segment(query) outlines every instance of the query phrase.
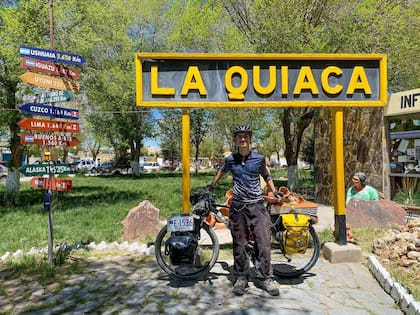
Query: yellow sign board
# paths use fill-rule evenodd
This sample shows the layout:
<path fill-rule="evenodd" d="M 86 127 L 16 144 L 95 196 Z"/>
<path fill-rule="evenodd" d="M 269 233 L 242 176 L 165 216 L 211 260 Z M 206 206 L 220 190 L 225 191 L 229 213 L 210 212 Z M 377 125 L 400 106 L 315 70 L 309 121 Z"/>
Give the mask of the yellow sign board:
<path fill-rule="evenodd" d="M 256 107 L 335 106 L 385 106 L 387 98 L 386 56 L 381 54 L 218 54 L 138 53 L 136 57 L 136 93 L 138 106 L 163 107 Z"/>

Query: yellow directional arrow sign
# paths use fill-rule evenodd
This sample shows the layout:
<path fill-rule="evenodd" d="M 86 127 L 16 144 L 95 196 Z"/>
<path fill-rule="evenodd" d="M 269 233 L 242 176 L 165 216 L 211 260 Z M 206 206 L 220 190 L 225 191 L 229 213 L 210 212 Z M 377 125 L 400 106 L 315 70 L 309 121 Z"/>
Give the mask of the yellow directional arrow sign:
<path fill-rule="evenodd" d="M 46 75 L 42 75 L 37 73 L 27 72 L 18 77 L 22 80 L 22 81 L 26 83 L 35 85 L 42 88 L 50 88 L 58 90 L 65 90 L 70 91 L 76 94 L 80 93 L 80 84 L 78 83 L 65 80 L 57 78 L 50 77 Z"/>

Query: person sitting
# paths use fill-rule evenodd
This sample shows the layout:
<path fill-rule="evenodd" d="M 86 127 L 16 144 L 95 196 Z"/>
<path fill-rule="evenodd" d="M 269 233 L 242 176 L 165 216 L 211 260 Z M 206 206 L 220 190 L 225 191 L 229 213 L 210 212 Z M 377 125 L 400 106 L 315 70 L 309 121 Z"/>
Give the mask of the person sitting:
<path fill-rule="evenodd" d="M 352 198 L 357 198 L 365 200 L 377 201 L 379 200 L 377 190 L 371 186 L 367 185 L 366 180 L 367 178 L 364 172 L 356 172 L 352 178 L 352 186 L 348 189 L 346 197 L 346 206 Z"/>
<path fill-rule="evenodd" d="M 352 178 L 352 186 L 348 189 L 346 197 L 346 207 L 352 198 L 356 198 L 371 201 L 379 201 L 377 190 L 371 186 L 367 185 L 366 180 L 367 178 L 364 172 L 356 172 Z M 346 230 L 347 242 L 355 243 L 354 236 L 353 238 L 353 233 L 349 224 L 346 224 Z"/>

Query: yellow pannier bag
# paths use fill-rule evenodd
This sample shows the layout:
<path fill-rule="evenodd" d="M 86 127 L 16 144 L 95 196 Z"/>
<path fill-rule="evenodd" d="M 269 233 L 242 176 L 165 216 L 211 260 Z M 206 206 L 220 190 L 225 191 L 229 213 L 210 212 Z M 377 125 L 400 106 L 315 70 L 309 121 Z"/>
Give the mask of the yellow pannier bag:
<path fill-rule="evenodd" d="M 283 235 L 283 243 L 284 249 L 286 254 L 305 253 L 308 246 L 309 238 L 309 228 L 310 216 L 304 214 L 294 213 L 289 213 L 287 214 L 282 214 L 282 223 L 284 228 Z"/>

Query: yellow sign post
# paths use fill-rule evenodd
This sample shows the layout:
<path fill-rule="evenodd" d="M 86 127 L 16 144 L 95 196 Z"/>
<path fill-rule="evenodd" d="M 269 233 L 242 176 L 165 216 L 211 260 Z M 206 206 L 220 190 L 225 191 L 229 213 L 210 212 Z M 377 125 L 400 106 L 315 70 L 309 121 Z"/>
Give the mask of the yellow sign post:
<path fill-rule="evenodd" d="M 189 170 L 189 135 L 190 129 L 189 108 L 264 107 L 333 107 L 332 124 L 333 128 L 332 137 L 334 204 L 336 220 L 336 230 L 340 243 L 346 244 L 345 229 L 345 188 L 343 152 L 343 107 L 383 107 L 387 102 L 387 89 L 386 56 L 382 54 L 192 54 L 170 53 L 138 53 L 135 58 L 136 70 L 136 101 L 138 106 L 149 107 L 171 107 L 184 108 L 182 116 L 183 207 L 183 212 L 189 212 L 190 175 Z"/>

